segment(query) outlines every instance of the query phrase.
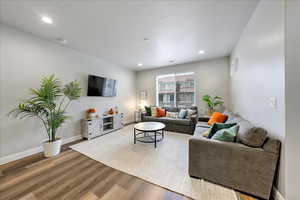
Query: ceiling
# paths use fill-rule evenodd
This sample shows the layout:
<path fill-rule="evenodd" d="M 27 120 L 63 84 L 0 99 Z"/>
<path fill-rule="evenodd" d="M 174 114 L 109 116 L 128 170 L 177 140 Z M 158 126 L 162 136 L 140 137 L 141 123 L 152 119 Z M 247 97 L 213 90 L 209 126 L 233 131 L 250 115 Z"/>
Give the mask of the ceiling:
<path fill-rule="evenodd" d="M 1 22 L 32 33 L 43 38 L 55 41 L 56 38 L 62 38 L 68 41 L 65 45 L 89 55 L 101 58 L 116 64 L 136 70 L 141 70 L 196 61 L 229 55 L 237 42 L 259 0 L 159 0 L 155 1 L 145 0 L 109 0 L 23 0 L 1 0 Z M 50 16 L 53 20 L 53 24 L 46 24 L 41 21 L 41 16 Z M 198 54 L 199 49 L 206 52 L 202 55 Z M 141 62 L 144 66 L 137 66 Z"/>

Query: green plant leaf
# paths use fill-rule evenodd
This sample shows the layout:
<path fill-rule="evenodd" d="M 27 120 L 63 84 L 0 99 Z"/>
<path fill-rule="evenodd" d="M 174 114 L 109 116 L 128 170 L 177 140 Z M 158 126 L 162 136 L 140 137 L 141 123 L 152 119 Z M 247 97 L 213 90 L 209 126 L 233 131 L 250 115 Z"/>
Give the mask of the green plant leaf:
<path fill-rule="evenodd" d="M 37 118 L 41 120 L 47 132 L 50 141 L 54 141 L 56 139 L 56 135 L 57 129 L 70 117 L 66 115 L 65 111 L 71 101 L 79 98 L 81 94 L 81 90 L 79 82 L 73 81 L 68 84 L 63 88 L 60 81 L 53 75 L 43 78 L 41 82 L 40 88 L 36 89 L 30 89 L 31 95 L 29 99 L 21 101 L 14 110 L 8 113 L 9 116 L 13 116 L 18 119 L 31 118 Z M 68 97 L 69 101 L 62 110 L 61 106 L 65 98 L 64 97 L 59 105 L 58 101 L 61 96 Z"/>

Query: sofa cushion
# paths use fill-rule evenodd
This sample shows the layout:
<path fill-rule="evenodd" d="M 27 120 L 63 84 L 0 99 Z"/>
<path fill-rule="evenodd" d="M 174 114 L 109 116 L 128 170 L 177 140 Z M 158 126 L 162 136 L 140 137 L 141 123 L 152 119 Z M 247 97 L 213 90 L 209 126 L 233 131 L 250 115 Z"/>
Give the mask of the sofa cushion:
<path fill-rule="evenodd" d="M 166 113 L 166 117 L 171 118 L 178 118 L 178 112 L 173 112 L 167 111 Z"/>
<path fill-rule="evenodd" d="M 213 135 L 218 131 L 222 129 L 229 128 L 238 124 L 234 123 L 232 124 L 218 123 L 214 123 L 210 130 L 210 132 L 208 138 L 212 138 Z"/>
<path fill-rule="evenodd" d="M 165 117 L 166 115 L 166 110 L 161 108 L 157 107 L 157 117 Z"/>
<path fill-rule="evenodd" d="M 254 126 L 250 121 L 240 118 L 237 118 L 239 117 L 235 118 L 236 121 L 240 128 L 239 127 L 239 132 L 237 136 L 237 142 L 241 143 L 241 138 L 245 136 L 243 135 L 246 135 Z M 242 120 L 239 120 L 240 119 Z"/>
<path fill-rule="evenodd" d="M 187 114 L 187 110 L 185 109 L 181 109 L 178 115 L 179 118 L 182 119 L 186 118 Z"/>
<path fill-rule="evenodd" d="M 227 120 L 228 116 L 223 114 L 219 112 L 214 112 L 212 116 L 210 118 L 208 122 L 209 125 L 211 125 L 215 123 L 223 123 Z"/>
<path fill-rule="evenodd" d="M 192 124 L 191 120 L 187 119 L 181 119 L 175 118 L 163 117 L 157 118 L 159 117 L 145 116 L 144 119 L 146 121 L 150 121 L 161 122 L 165 124 L 173 124 L 184 125 L 188 126 Z"/>
<path fill-rule="evenodd" d="M 157 107 L 153 106 L 151 108 L 151 115 L 152 117 L 156 117 L 157 115 Z"/>
<path fill-rule="evenodd" d="M 239 127 L 240 126 L 236 125 L 229 128 L 223 129 L 222 129 L 218 131 L 213 135 L 211 139 L 216 140 L 227 142 L 234 142 L 239 129 Z"/>
<path fill-rule="evenodd" d="M 205 131 L 209 131 L 209 128 L 205 127 L 198 127 L 200 126 L 196 127 L 194 132 L 194 136 L 199 137 L 204 137 L 202 135 Z"/>
<path fill-rule="evenodd" d="M 229 124 L 234 123 L 238 123 L 244 120 L 243 118 L 238 115 L 231 113 L 228 117 L 228 118 L 225 123 Z"/>
<path fill-rule="evenodd" d="M 145 106 L 146 116 L 151 116 L 151 107 L 149 106 Z"/>
<path fill-rule="evenodd" d="M 179 109 L 176 107 L 164 107 L 164 110 L 165 108 L 167 112 L 179 112 Z"/>
<path fill-rule="evenodd" d="M 247 131 L 242 134 L 239 133 L 239 138 L 240 142 L 248 146 L 253 147 L 262 147 L 267 138 L 267 132 L 265 129 L 257 127 L 252 127 L 251 129 Z"/>
<path fill-rule="evenodd" d="M 164 120 L 162 121 L 170 124 L 172 124 L 187 125 L 187 126 L 191 125 L 191 120 L 187 119 L 172 118 L 164 117 L 160 119 Z"/>
<path fill-rule="evenodd" d="M 186 118 L 190 118 L 192 115 L 197 114 L 197 110 L 191 109 L 188 108 L 187 110 L 187 114 Z"/>

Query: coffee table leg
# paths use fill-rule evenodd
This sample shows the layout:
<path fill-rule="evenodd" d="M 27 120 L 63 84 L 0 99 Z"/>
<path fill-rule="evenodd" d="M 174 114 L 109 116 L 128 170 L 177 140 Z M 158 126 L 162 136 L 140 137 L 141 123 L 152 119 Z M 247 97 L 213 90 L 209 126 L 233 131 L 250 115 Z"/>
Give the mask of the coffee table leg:
<path fill-rule="evenodd" d="M 134 144 L 136 144 L 136 129 L 134 127 Z"/>
<path fill-rule="evenodd" d="M 162 140 L 164 137 L 164 130 L 162 130 Z"/>

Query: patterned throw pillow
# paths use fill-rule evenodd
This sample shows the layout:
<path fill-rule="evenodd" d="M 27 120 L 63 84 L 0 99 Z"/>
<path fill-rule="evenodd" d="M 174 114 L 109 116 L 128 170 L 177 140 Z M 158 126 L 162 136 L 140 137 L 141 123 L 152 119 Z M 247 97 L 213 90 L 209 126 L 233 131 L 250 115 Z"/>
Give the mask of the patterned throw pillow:
<path fill-rule="evenodd" d="M 183 119 L 187 116 L 187 110 L 185 109 L 181 109 L 178 115 L 178 118 Z"/>
<path fill-rule="evenodd" d="M 227 120 L 228 116 L 218 112 L 214 112 L 210 118 L 208 122 L 208 125 L 213 125 L 215 123 L 223 123 Z"/>
<path fill-rule="evenodd" d="M 171 112 L 167 111 L 166 113 L 166 117 L 173 118 L 178 118 L 178 112 Z"/>
<path fill-rule="evenodd" d="M 218 131 L 213 135 L 211 139 L 216 140 L 227 142 L 234 142 L 239 129 L 239 127 L 240 126 L 236 125 L 230 128 L 222 129 Z"/>
<path fill-rule="evenodd" d="M 235 123 L 231 124 L 218 123 L 214 123 L 210 130 L 208 137 L 208 138 L 212 138 L 214 134 L 218 131 L 222 129 L 230 128 L 238 124 Z"/>
<path fill-rule="evenodd" d="M 157 107 L 152 106 L 151 109 L 151 116 L 153 117 L 157 117 Z"/>

